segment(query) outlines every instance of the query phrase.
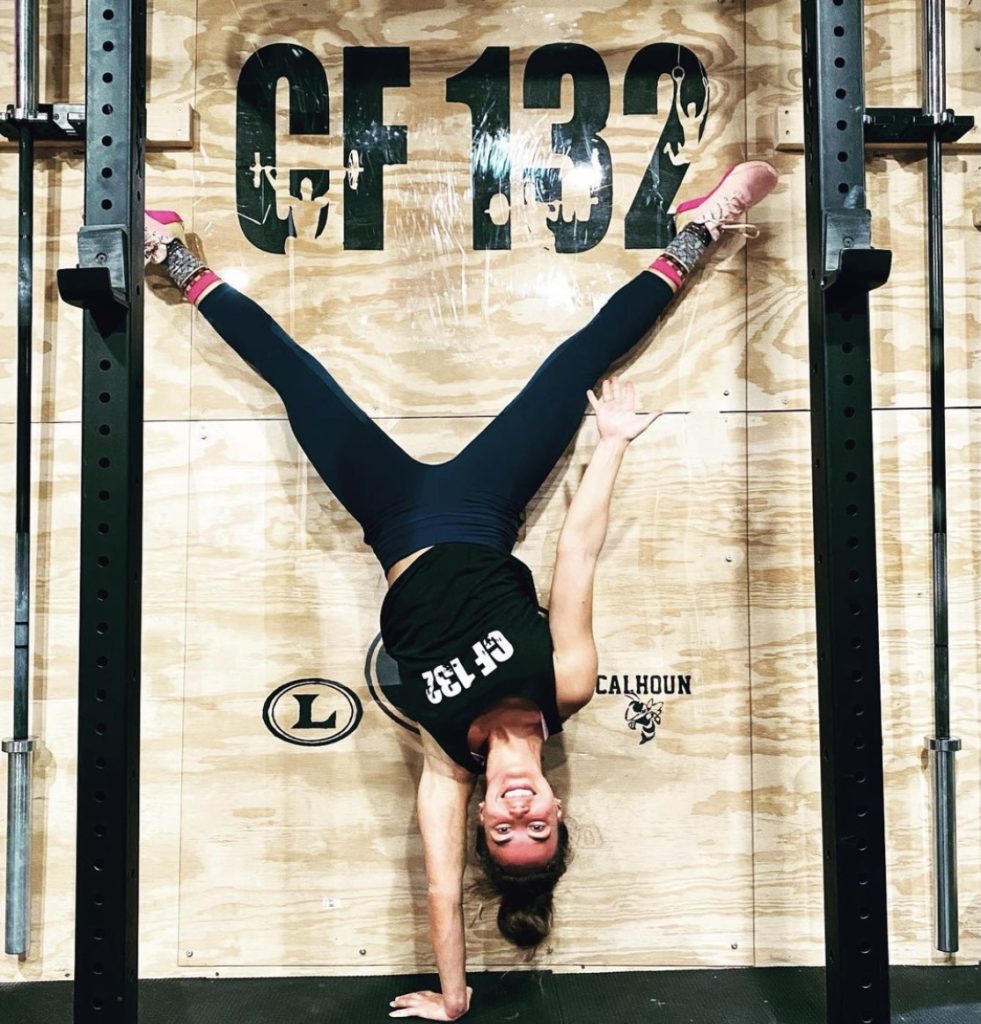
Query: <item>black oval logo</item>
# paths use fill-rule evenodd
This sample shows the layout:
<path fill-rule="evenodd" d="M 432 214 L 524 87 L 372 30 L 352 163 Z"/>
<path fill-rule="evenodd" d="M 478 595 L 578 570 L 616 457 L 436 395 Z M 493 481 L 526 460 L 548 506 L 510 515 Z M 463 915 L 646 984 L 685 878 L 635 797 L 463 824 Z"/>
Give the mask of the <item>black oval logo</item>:
<path fill-rule="evenodd" d="M 364 712 L 358 695 L 346 686 L 335 681 L 315 678 L 307 678 L 286 683 L 274 690 L 265 701 L 262 714 L 264 724 L 275 737 L 290 743 L 303 746 L 320 746 L 336 743 L 352 733 L 359 725 Z"/>

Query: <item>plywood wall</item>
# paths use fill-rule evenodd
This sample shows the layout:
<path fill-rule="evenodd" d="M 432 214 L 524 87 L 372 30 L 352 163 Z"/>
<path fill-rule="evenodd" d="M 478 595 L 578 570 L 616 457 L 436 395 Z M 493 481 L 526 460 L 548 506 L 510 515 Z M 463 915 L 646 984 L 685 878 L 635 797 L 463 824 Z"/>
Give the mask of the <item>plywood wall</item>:
<path fill-rule="evenodd" d="M 546 762 L 567 805 L 577 856 L 557 895 L 557 928 L 538 962 L 558 968 L 818 964 L 824 959 L 811 551 L 802 156 L 775 150 L 775 111 L 800 102 L 799 4 L 787 2 L 407 3 L 309 5 L 203 0 L 193 11 L 173 0 L 154 0 L 150 16 L 150 102 L 193 108 L 193 146 L 152 150 L 146 165 L 150 206 L 179 209 L 212 265 L 268 308 L 414 457 L 448 459 L 488 422 L 549 352 L 655 253 L 625 248 L 625 216 L 668 117 L 673 88 L 662 79 L 659 114 L 622 114 L 626 68 L 641 47 L 662 41 L 692 49 L 708 70 L 712 100 L 700 143 L 688 136 L 689 191 L 744 156 L 773 158 L 783 183 L 755 216 L 763 237 L 706 269 L 626 370 L 649 405 L 669 411 L 627 454 L 597 588 L 598 696 L 550 747 Z M 275 396 L 158 277 L 147 297 L 141 973 L 145 975 L 400 972 L 429 967 L 421 851 L 412 808 L 419 744 L 373 697 L 378 611 L 385 583 L 357 528 L 303 458 Z M 891 952 L 895 962 L 938 963 L 931 941 L 930 792 L 922 741 L 931 728 L 929 492 L 923 160 L 874 154 L 868 167 L 875 244 L 895 251 L 893 278 L 874 298 L 874 376 Z M 34 944 L 26 960 L 0 960 L 0 980 L 67 977 L 72 961 L 80 319 L 55 298 L 54 269 L 72 264 L 81 197 L 82 156 L 66 149 L 38 160 L 33 729 L 42 739 L 35 803 Z M 958 758 L 962 961 L 981 955 L 981 538 L 977 238 L 970 212 L 981 205 L 978 154 L 945 158 L 953 720 L 966 749 Z M 566 81 L 559 111 L 522 108 L 523 69 L 538 46 L 578 42 L 599 52 L 610 76 L 613 207 L 608 234 L 588 252 L 558 253 L 543 204 L 522 202 L 521 168 L 548 163 L 551 125 L 573 115 L 573 91 Z M 280 254 L 260 250 L 243 234 L 236 211 L 236 89 L 244 64 L 263 47 L 287 42 L 312 53 L 327 73 L 331 135 L 289 138 L 285 87 L 279 87 L 278 178 L 264 178 L 282 218 L 292 205 L 297 232 Z M 355 46 L 410 47 L 411 85 L 385 90 L 384 122 L 407 126 L 407 163 L 385 169 L 384 249 L 344 249 L 343 50 Z M 445 83 L 491 47 L 511 47 L 512 248 L 475 251 L 471 242 L 468 108 L 446 102 Z M 263 704 L 275 688 L 303 678 L 333 680 L 352 691 L 365 709 L 359 728 L 336 744 L 298 747 L 263 726 Z M 917 93 L 916 4 L 868 0 L 869 103 L 915 103 Z M 516 553 L 532 566 L 544 599 L 563 515 L 590 454 L 591 421 L 533 503 Z M 77 2 L 45 6 L 44 99 L 81 98 L 84 11 Z M 977 114 L 981 98 L 969 73 L 981 25 L 972 7 L 950 8 L 950 105 Z M 13 301 L 0 303 L 0 461 L 13 467 L 14 363 Z M 15 294 L 15 156 L 0 151 L 0 294 Z M 493 910 L 470 898 L 466 910 L 473 968 L 523 963 L 496 935 Z M 628 726 L 624 685 L 664 705 L 653 741 Z M 330 168 L 331 189 L 317 201 L 288 196 L 289 168 Z M 0 636 L 12 634 L 11 593 L 0 593 Z M 0 32 L 0 68 L 11 68 L 9 12 Z M 0 546 L 0 578 L 12 578 L 12 543 Z M 0 522 L 14 523 L 11 488 L 0 494 Z M 9 647 L 0 650 L 0 679 L 12 675 Z M 569 182 L 568 209 L 584 201 Z"/>

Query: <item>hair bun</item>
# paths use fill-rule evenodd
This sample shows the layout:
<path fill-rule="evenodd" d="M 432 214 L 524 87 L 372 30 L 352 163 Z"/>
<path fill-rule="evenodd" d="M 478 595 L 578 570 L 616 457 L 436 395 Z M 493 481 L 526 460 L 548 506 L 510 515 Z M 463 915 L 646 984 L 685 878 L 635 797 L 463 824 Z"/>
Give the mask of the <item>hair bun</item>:
<path fill-rule="evenodd" d="M 538 893 L 523 902 L 502 899 L 498 912 L 497 919 L 499 930 L 506 939 L 519 947 L 528 948 L 537 946 L 545 939 L 551 930 L 553 904 L 552 891 Z"/>

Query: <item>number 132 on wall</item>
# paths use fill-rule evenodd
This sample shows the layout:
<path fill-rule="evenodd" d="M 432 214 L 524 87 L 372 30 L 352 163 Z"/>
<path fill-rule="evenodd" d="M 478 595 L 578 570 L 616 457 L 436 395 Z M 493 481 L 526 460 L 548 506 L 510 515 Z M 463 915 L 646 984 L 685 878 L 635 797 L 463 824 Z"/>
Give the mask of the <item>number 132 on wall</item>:
<path fill-rule="evenodd" d="M 613 179 L 611 152 L 602 136 L 610 114 L 611 92 L 608 72 L 599 52 L 583 44 L 551 43 L 531 52 L 523 73 L 524 109 L 560 108 L 563 77 L 572 82 L 573 110 L 570 120 L 551 124 L 551 149 L 567 166 L 524 167 L 520 178 L 524 202 L 546 205 L 556 253 L 576 253 L 591 249 L 605 237 L 612 217 Z M 324 67 L 310 51 L 293 44 L 270 44 L 254 53 L 242 68 L 237 89 L 236 142 L 237 209 L 242 230 L 251 243 L 265 252 L 285 253 L 286 239 L 297 234 L 292 212 L 281 218 L 276 209 L 276 86 L 283 77 L 289 85 L 289 130 L 292 135 L 329 135 L 329 93 Z M 668 212 L 684 178 L 694 149 L 703 135 L 709 112 L 708 80 L 703 65 L 687 46 L 664 42 L 647 45 L 634 55 L 624 76 L 624 114 L 658 114 L 658 87 L 664 75 L 671 79 L 673 101 L 623 225 L 626 249 L 664 248 L 673 232 Z M 383 166 L 407 163 L 407 127 L 382 123 L 383 89 L 409 86 L 409 47 L 346 47 L 343 52 L 344 249 L 357 250 L 384 249 Z M 446 101 L 467 105 L 471 114 L 472 244 L 475 250 L 511 248 L 512 178 L 510 48 L 489 46 L 474 63 L 446 81 Z M 329 169 L 290 169 L 289 192 L 295 199 L 319 200 L 330 188 Z M 316 234 L 322 234 L 329 206 L 323 204 Z"/>

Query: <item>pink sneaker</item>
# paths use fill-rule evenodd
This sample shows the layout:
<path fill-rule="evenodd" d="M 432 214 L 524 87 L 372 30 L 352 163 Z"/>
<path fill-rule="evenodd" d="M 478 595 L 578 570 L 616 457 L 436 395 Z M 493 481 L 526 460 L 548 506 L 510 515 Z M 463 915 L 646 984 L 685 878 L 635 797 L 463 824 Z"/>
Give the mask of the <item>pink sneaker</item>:
<path fill-rule="evenodd" d="M 728 170 L 713 190 L 705 196 L 684 202 L 676 208 L 676 225 L 679 230 L 693 223 L 701 224 L 708 230 L 713 240 L 717 240 L 724 231 L 738 231 L 749 237 L 757 237 L 760 231 L 754 226 L 743 222 L 739 219 L 773 190 L 778 180 L 777 171 L 766 161 L 750 161 L 735 165 Z"/>
<path fill-rule="evenodd" d="M 162 263 L 166 257 L 166 247 L 175 237 L 186 245 L 186 237 L 182 220 L 179 214 L 173 211 L 159 211 L 145 210 L 145 260 L 152 263 Z"/>

